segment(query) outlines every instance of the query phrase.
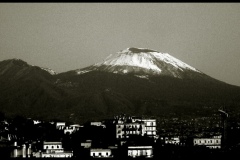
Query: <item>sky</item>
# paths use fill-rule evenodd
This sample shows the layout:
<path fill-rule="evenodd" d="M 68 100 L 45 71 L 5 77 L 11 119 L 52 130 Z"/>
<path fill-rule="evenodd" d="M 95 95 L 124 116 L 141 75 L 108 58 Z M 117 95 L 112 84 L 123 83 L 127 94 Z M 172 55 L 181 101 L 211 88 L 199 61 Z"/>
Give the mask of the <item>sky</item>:
<path fill-rule="evenodd" d="M 86 67 L 103 60 L 109 55 L 130 47 L 148 48 L 169 54 L 196 68 L 206 74 L 212 77 L 230 84 L 240 86 L 240 3 L 0 3 L 0 61 L 8 59 L 17 58 L 21 59 L 32 65 L 50 68 L 59 73 Z"/>

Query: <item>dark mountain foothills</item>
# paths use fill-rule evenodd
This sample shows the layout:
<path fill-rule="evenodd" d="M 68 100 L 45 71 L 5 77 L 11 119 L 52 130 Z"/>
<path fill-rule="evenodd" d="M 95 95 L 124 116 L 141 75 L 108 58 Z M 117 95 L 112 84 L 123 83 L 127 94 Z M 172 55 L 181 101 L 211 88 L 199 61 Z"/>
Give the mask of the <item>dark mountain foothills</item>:
<path fill-rule="evenodd" d="M 78 75 L 73 71 L 53 75 L 37 66 L 32 66 L 21 60 L 16 59 L 5 60 L 0 62 L 0 111 L 5 113 L 6 116 L 13 117 L 17 115 L 45 120 L 60 120 L 77 123 L 82 123 L 91 120 L 98 120 L 106 118 L 111 118 L 122 113 L 135 115 L 154 116 L 158 117 L 177 116 L 205 116 L 213 113 L 222 106 L 227 107 L 230 111 L 235 112 L 239 111 L 240 105 L 240 87 L 230 85 L 212 78 L 206 75 L 194 76 L 193 72 L 191 78 L 175 78 L 168 76 L 149 76 L 148 79 L 139 78 L 130 73 L 128 74 L 116 74 L 108 72 L 98 71 L 94 71 Z"/>

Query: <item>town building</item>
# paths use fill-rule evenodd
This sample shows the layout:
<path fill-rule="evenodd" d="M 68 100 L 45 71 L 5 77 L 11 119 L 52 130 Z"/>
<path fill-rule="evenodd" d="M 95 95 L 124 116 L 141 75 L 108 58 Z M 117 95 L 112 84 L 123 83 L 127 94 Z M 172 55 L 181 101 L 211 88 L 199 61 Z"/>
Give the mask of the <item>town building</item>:
<path fill-rule="evenodd" d="M 91 148 L 92 144 L 92 140 L 86 140 L 86 142 L 82 142 L 81 145 L 81 147 L 86 148 Z"/>
<path fill-rule="evenodd" d="M 155 140 L 158 138 L 157 133 L 157 126 L 156 119 L 145 119 L 137 117 L 115 116 L 116 132 L 116 138 L 119 139 L 125 138 L 129 138 L 130 135 L 139 135 L 143 136 L 145 135 L 149 137 L 154 138 Z"/>
<path fill-rule="evenodd" d="M 166 137 L 164 138 L 165 140 L 165 144 L 169 144 L 180 145 L 180 138 L 178 137 Z"/>
<path fill-rule="evenodd" d="M 120 123 L 116 124 L 116 138 L 119 139 L 125 138 L 129 138 L 130 135 L 139 135 L 143 136 L 145 132 L 145 128 L 144 123 Z"/>
<path fill-rule="evenodd" d="M 60 142 L 44 142 L 43 145 L 43 152 L 40 151 L 36 153 L 35 152 L 33 157 L 40 158 L 69 158 L 73 156 L 73 152 L 71 151 L 64 151 L 64 149 L 62 147 L 62 143 Z"/>
<path fill-rule="evenodd" d="M 63 130 L 64 130 L 65 126 L 66 126 L 66 122 L 56 122 L 56 129 Z"/>
<path fill-rule="evenodd" d="M 77 124 L 73 125 L 67 126 L 64 127 L 64 134 L 68 134 L 66 133 L 71 134 L 75 132 L 78 131 L 81 126 Z"/>
<path fill-rule="evenodd" d="M 128 156 L 134 158 L 138 157 L 149 158 L 153 157 L 153 147 L 151 146 L 128 146 L 128 150 L 127 153 L 128 151 Z"/>
<path fill-rule="evenodd" d="M 102 122 L 90 122 L 91 127 L 92 126 L 96 126 L 100 127 L 100 126 L 104 128 L 106 128 L 106 124 L 105 126 Z"/>
<path fill-rule="evenodd" d="M 221 137 L 222 139 L 221 135 L 217 136 L 214 136 L 210 138 L 194 138 L 193 141 L 194 146 L 204 146 L 211 149 L 220 149 L 221 147 Z"/>
<path fill-rule="evenodd" d="M 139 121 L 144 123 L 145 125 L 145 134 L 149 137 L 156 139 L 157 139 L 157 131 L 156 127 L 157 127 L 156 119 L 146 119 L 134 118 L 134 117 L 132 118 L 134 122 L 139 122 Z"/>
<path fill-rule="evenodd" d="M 104 149 L 100 148 L 96 149 L 92 148 L 91 150 L 90 148 L 90 156 L 94 158 L 98 158 L 96 157 L 101 158 L 99 157 L 104 158 L 112 158 L 113 156 L 111 150 L 112 149 Z"/>
<path fill-rule="evenodd" d="M 40 120 L 33 120 L 34 125 L 42 123 Z"/>

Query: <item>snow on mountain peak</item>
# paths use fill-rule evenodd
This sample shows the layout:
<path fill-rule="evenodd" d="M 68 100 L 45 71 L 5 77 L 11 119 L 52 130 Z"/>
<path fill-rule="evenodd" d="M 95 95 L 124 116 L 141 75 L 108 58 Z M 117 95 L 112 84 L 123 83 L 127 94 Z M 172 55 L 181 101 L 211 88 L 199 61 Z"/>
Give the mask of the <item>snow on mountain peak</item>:
<path fill-rule="evenodd" d="M 111 66 L 122 65 L 133 66 L 145 68 L 154 70 L 161 73 L 161 69 L 157 66 L 155 62 L 160 60 L 165 62 L 181 70 L 184 69 L 189 69 L 194 71 L 199 72 L 198 70 L 172 56 L 167 53 L 161 53 L 157 51 L 143 48 L 128 48 L 126 49 L 121 51 L 114 55 L 112 54 L 105 59 L 104 62 L 96 63 L 95 66 L 106 65 L 113 65 Z"/>
<path fill-rule="evenodd" d="M 172 56 L 167 53 L 165 53 L 153 52 L 152 55 L 154 55 L 158 60 L 163 61 L 170 64 L 176 68 L 177 68 L 183 71 L 183 69 L 185 69 L 192 70 L 196 72 L 201 72 L 199 71 L 193 67 L 187 64 L 176 58 Z"/>
<path fill-rule="evenodd" d="M 106 58 L 103 62 L 97 63 L 93 66 L 109 65 L 107 66 L 131 66 L 154 70 L 160 73 L 161 71 L 161 69 L 156 66 L 153 61 L 151 55 L 149 55 L 144 52 L 140 52 L 140 49 L 136 50 L 135 48 L 133 53 L 132 47 L 127 49 L 122 51 L 117 54 L 114 55 L 112 54 Z M 126 69 L 125 71 L 124 69 L 124 73 L 127 73 Z"/>
<path fill-rule="evenodd" d="M 83 70 L 77 70 L 77 74 L 82 74 L 88 72 L 92 70 L 99 70 L 99 68 L 101 68 L 100 70 L 102 70 L 114 73 L 123 73 L 121 74 L 133 73 L 138 74 L 138 72 L 143 71 L 144 73 L 156 75 L 164 74 L 167 75 L 171 75 L 175 77 L 179 77 L 180 79 L 182 73 L 179 72 L 181 72 L 187 71 L 185 70 L 202 73 L 200 71 L 176 58 L 172 56 L 167 53 L 161 53 L 155 50 L 153 50 L 145 48 L 137 48 L 131 47 L 124 50 L 122 50 L 116 54 L 110 54 L 106 59 L 101 62 L 95 64 L 87 69 Z"/>

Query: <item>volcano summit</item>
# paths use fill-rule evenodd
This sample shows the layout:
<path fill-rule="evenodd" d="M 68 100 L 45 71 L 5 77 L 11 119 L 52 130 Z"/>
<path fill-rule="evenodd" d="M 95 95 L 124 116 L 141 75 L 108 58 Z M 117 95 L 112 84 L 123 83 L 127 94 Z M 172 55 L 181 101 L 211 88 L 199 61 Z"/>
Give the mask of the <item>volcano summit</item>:
<path fill-rule="evenodd" d="M 200 71 L 176 58 L 175 58 L 167 53 L 161 53 L 157 51 L 143 48 L 128 48 L 121 51 L 116 54 L 111 54 L 102 62 L 97 63 L 93 65 L 83 69 L 76 70 L 77 74 L 82 74 L 91 71 L 97 71 L 95 70 L 115 73 L 124 74 L 128 74 L 126 73 L 134 74 L 137 76 L 155 76 L 159 75 L 166 76 L 170 76 L 178 78 L 183 78 L 186 74 L 184 73 L 189 72 L 193 73 L 196 72 L 201 74 Z"/>

